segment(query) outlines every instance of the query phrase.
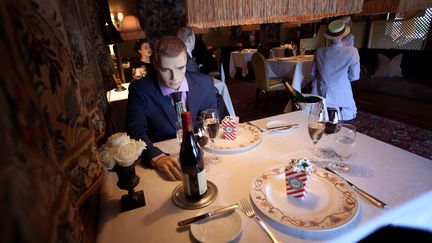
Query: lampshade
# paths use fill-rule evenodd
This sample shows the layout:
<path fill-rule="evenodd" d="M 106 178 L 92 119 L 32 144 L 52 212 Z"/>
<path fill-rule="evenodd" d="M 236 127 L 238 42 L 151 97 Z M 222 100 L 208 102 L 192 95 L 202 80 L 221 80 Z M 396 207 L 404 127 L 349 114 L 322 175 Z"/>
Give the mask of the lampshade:
<path fill-rule="evenodd" d="M 244 25 L 240 26 L 240 29 L 243 31 L 249 31 L 260 30 L 260 25 L 258 24 L 253 24 L 251 25 Z"/>
<path fill-rule="evenodd" d="M 188 27 L 209 28 L 239 25 L 247 25 L 267 23 L 276 23 L 285 22 L 300 23 L 304 21 L 315 20 L 319 20 L 326 17 L 331 17 L 362 12 L 363 0 L 296 0 L 220 0 L 216 1 L 200 0 L 185 0 Z"/>
<path fill-rule="evenodd" d="M 140 24 L 136 16 L 132 15 L 129 15 L 125 16 L 122 23 L 120 27 L 120 34 L 124 40 L 134 40 L 138 39 L 145 38 L 145 33 L 141 28 Z"/>

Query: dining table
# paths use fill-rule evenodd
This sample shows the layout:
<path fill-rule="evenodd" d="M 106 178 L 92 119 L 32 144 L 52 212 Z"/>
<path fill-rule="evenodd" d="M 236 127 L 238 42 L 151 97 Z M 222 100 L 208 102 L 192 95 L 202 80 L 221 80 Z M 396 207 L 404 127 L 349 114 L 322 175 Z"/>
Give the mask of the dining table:
<path fill-rule="evenodd" d="M 301 56 L 282 57 L 270 59 L 266 59 L 267 64 L 268 68 L 269 77 L 274 78 L 286 78 L 292 81 L 291 85 L 298 91 L 301 92 L 301 89 L 313 80 L 311 74 L 314 57 L 314 55 L 305 55 L 303 59 Z"/>
<path fill-rule="evenodd" d="M 249 71 L 248 68 L 248 64 L 252 59 L 253 54 L 257 52 L 257 49 L 244 49 L 240 51 L 232 51 L 230 54 L 229 69 L 229 73 L 231 78 L 234 78 L 237 71 L 237 68 L 241 69 L 242 76 L 245 78 Z"/>
<path fill-rule="evenodd" d="M 116 186 L 117 178 L 116 174 L 107 172 L 101 189 L 100 214 L 96 241 L 101 243 L 120 242 L 196 242 L 196 238 L 211 233 L 214 228 L 199 232 L 192 230 L 206 223 L 196 223 L 188 227 L 178 227 L 177 223 L 182 220 L 210 210 L 216 206 L 225 206 L 237 203 L 244 199 L 252 203 L 252 207 L 280 242 L 356 242 L 384 226 L 391 225 L 412 227 L 432 231 L 432 161 L 370 137 L 361 133 L 357 133 L 356 145 L 352 156 L 345 161 L 351 166 L 351 171 L 340 175 L 365 191 L 385 202 L 389 206 L 382 209 L 354 192 L 343 179 L 323 170 L 323 166 L 335 159 L 317 159 L 312 153 L 312 141 L 309 136 L 307 124 L 308 114 L 302 110 L 251 121 L 252 126 L 242 122 L 238 139 L 244 144 L 228 146 L 226 153 L 223 146 L 217 151 L 222 161 L 207 166 L 206 179 L 217 187 L 217 196 L 209 206 L 196 209 L 186 209 L 176 206 L 172 198 L 173 192 L 182 182 L 170 181 L 154 169 L 140 165 L 136 166 L 136 173 L 140 178 L 140 183 L 135 189 L 144 191 L 146 206 L 121 213 L 119 201 L 124 192 Z M 290 199 L 284 193 L 285 183 L 283 170 L 291 159 L 304 157 L 316 162 L 316 174 L 312 175 L 311 189 L 303 199 Z M 234 242 L 272 242 L 256 221 L 246 216 L 239 208 L 234 213 L 237 219 L 221 227 L 227 230 L 237 227 L 238 231 L 235 235 Z M 180 151 L 175 139 L 155 143 L 163 151 L 174 154 Z M 274 123 L 282 123 L 299 124 L 293 128 L 279 131 L 266 129 Z M 324 135 L 316 147 L 331 148 L 334 138 L 330 135 Z M 252 131 L 255 138 L 248 142 L 240 139 L 250 135 Z M 210 152 L 204 148 L 205 155 Z"/>

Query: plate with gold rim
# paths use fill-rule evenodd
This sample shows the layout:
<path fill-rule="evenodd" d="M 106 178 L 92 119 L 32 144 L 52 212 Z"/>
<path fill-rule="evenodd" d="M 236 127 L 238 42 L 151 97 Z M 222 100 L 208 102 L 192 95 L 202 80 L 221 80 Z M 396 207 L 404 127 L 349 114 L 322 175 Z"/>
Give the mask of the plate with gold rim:
<path fill-rule="evenodd" d="M 340 228 L 352 222 L 359 212 L 359 203 L 357 195 L 351 187 L 343 180 L 339 177 L 329 172 L 317 167 L 315 171 L 309 176 L 307 189 L 307 193 L 303 199 L 292 198 L 286 195 L 285 178 L 285 166 L 279 166 L 267 170 L 262 173 L 253 180 L 250 190 L 250 194 L 253 202 L 260 211 L 273 220 L 285 226 L 299 230 L 308 231 L 328 231 Z"/>
<path fill-rule="evenodd" d="M 228 154 L 239 153 L 250 150 L 260 144 L 262 140 L 262 133 L 256 127 L 245 124 L 240 124 L 237 136 L 235 140 L 228 140 L 224 138 L 224 131 L 221 127 L 215 140 L 215 153 L 220 154 Z M 210 142 L 205 145 L 204 150 L 208 152 L 212 152 L 211 144 Z"/>

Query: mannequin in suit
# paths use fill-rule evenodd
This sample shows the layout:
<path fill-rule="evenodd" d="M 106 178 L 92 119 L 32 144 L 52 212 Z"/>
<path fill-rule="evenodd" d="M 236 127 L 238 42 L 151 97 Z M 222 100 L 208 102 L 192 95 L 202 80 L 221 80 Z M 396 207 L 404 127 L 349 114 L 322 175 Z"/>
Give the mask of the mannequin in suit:
<path fill-rule="evenodd" d="M 195 35 L 192 29 L 188 27 L 181 27 L 177 32 L 177 37 L 181 39 L 185 44 L 187 49 L 187 65 L 186 67 L 187 71 L 196 72 L 200 72 L 200 69 L 198 64 L 195 60 L 192 55 L 192 51 L 194 50 L 195 44 L 196 38 L 195 40 Z"/>
<path fill-rule="evenodd" d="M 166 36 L 157 41 L 155 46 L 153 58 L 152 62 L 157 72 L 153 75 L 149 75 L 130 84 L 129 91 L 128 105 L 126 119 L 126 131 L 131 138 L 143 140 L 147 145 L 147 149 L 144 150 L 141 157 L 142 162 L 150 165 L 156 168 L 165 174 L 170 180 L 181 180 L 181 172 L 180 165 L 176 157 L 170 155 L 163 152 L 152 143 L 176 137 L 176 128 L 177 114 L 173 104 L 173 99 L 170 95 L 175 92 L 181 92 L 181 97 L 188 111 L 192 112 L 194 122 L 200 112 L 209 108 L 217 109 L 215 90 L 212 77 L 196 72 L 190 72 L 186 70 L 187 56 L 186 46 L 179 38 L 172 36 Z"/>

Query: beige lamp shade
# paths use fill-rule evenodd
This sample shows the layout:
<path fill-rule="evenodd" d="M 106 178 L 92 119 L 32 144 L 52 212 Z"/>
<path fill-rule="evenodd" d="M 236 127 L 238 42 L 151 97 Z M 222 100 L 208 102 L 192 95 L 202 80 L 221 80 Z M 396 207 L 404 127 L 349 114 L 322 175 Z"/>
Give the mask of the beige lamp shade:
<path fill-rule="evenodd" d="M 128 15 L 126 16 L 125 16 L 120 27 L 120 34 L 123 40 L 134 40 L 138 39 L 145 38 L 145 33 L 141 28 L 140 24 L 136 16 L 132 15 Z"/>
<path fill-rule="evenodd" d="M 187 20 L 188 26 L 200 28 L 210 28 L 239 25 L 250 25 L 268 23 L 279 23 L 284 22 L 299 23 L 314 20 L 319 21 L 323 18 L 358 13 L 362 11 L 363 3 L 364 0 L 274 0 L 220 0 L 216 1 L 200 0 L 185 0 Z"/>

